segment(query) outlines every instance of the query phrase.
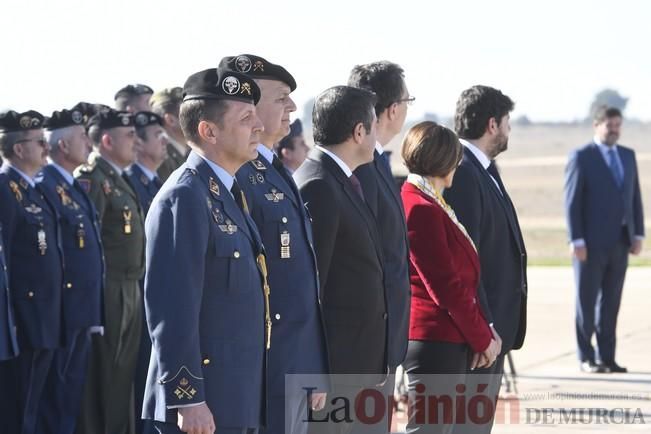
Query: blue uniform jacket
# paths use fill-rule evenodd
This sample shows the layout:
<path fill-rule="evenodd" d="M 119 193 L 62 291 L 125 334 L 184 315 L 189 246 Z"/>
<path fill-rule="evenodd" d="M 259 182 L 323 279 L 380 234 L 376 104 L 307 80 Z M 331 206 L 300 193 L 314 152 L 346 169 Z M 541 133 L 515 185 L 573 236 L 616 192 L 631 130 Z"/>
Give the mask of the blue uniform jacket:
<path fill-rule="evenodd" d="M 94 326 L 103 326 L 103 306 L 104 262 L 99 223 L 97 211 L 81 186 L 76 181 L 71 186 L 54 166 L 47 165 L 37 177 L 37 182 L 49 202 L 54 205 L 59 216 L 61 240 L 64 258 L 63 321 L 64 321 L 66 337 L 70 337 L 71 333 Z"/>
<path fill-rule="evenodd" d="M 565 204 L 570 240 L 585 239 L 588 249 L 610 249 L 621 239 L 623 222 L 631 242 L 635 236 L 644 236 L 644 219 L 635 153 L 632 149 L 617 145 L 617 150 L 623 167 L 624 179 L 621 188 L 617 185 L 610 169 L 596 144 L 591 143 L 573 152 L 570 156 L 565 175 Z"/>
<path fill-rule="evenodd" d="M 4 254 L 2 225 L 0 222 L 0 361 L 9 359 L 18 355 L 18 345 L 16 335 L 16 330 L 14 318 L 13 309 L 9 292 L 7 270 Z"/>
<path fill-rule="evenodd" d="M 253 221 L 242 213 L 233 198 L 207 163 L 193 151 L 185 163 L 172 173 L 153 202 L 146 220 L 146 257 L 145 306 L 148 326 L 153 344 L 143 406 L 143 418 L 172 422 L 176 420 L 176 407 L 206 401 L 218 427 L 259 427 L 263 421 L 265 394 L 265 358 L 264 301 L 261 276 L 256 263 L 256 256 L 262 252 L 262 245 Z"/>
<path fill-rule="evenodd" d="M 236 175 L 239 184 L 246 195 L 252 217 L 260 231 L 265 248 L 269 274 L 271 317 L 273 325 L 272 344 L 269 353 L 269 395 L 274 396 L 285 396 L 285 374 L 327 374 L 327 354 L 318 295 L 318 275 L 310 218 L 294 182 L 290 186 L 281 175 L 262 155 L 258 158 L 244 165 Z M 324 379 L 314 378 L 318 382 L 309 386 L 325 387 Z"/>
<path fill-rule="evenodd" d="M 3 227 L 3 239 L 8 270 L 10 293 L 15 315 L 19 348 L 23 350 L 54 349 L 62 345 L 62 306 L 63 262 L 59 236 L 58 217 L 56 211 L 42 194 L 38 187 L 31 187 L 18 172 L 6 164 L 0 171 L 0 222 Z"/>
<path fill-rule="evenodd" d="M 146 215 L 153 200 L 160 188 L 160 184 L 157 184 L 156 180 L 151 181 L 137 164 L 133 164 L 126 172 L 133 188 L 137 195 L 145 215 Z"/>

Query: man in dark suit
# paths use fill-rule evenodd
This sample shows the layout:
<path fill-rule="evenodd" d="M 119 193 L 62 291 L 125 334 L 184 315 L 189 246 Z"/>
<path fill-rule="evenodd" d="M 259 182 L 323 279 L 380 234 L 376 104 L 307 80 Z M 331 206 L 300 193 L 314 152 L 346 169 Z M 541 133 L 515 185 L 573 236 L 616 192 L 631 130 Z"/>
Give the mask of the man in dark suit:
<path fill-rule="evenodd" d="M 406 118 L 408 105 L 414 101 L 407 89 L 402 68 L 398 65 L 387 61 L 382 61 L 353 67 L 347 84 L 374 92 L 378 98 L 375 107 L 377 119 L 377 140 L 375 147 L 373 162 L 359 167 L 355 171 L 363 187 L 367 201 L 376 219 L 381 239 L 384 261 L 384 274 L 387 299 L 388 325 L 388 339 L 387 343 L 388 363 L 392 371 L 403 361 L 407 350 L 410 304 L 409 259 L 407 232 L 402 201 L 397 191 L 393 178 L 388 154 L 383 149 L 402 129 Z M 393 394 L 394 381 L 387 381 L 384 394 Z"/>
<path fill-rule="evenodd" d="M 515 208 L 502 181 L 494 159 L 507 149 L 510 129 L 509 114 L 514 106 L 513 101 L 499 90 L 485 86 L 474 86 L 462 92 L 457 102 L 455 118 L 455 129 L 464 147 L 464 156 L 456 172 L 452 188 L 445 190 L 445 198 L 469 233 L 478 251 L 481 267 L 481 276 L 478 292 L 479 299 L 483 313 L 490 324 L 495 338 L 501 345 L 500 355 L 492 366 L 484 367 L 485 363 L 480 355 L 475 355 L 474 365 L 481 368 L 471 371 L 482 376 L 474 380 L 491 385 L 485 395 L 498 397 L 503 371 L 504 355 L 510 350 L 520 348 L 523 344 L 526 326 L 526 303 L 527 297 L 526 252 Z M 477 432 L 490 432 L 493 421 L 492 417 L 490 422 L 475 427 Z"/>
<path fill-rule="evenodd" d="M 246 74 L 255 80 L 262 93 L 256 111 L 264 126 L 257 149 L 258 157 L 244 165 L 237 173 L 238 182 L 247 198 L 251 215 L 260 231 L 265 248 L 269 273 L 271 316 L 274 329 L 268 361 L 268 401 L 267 426 L 260 432 L 270 434 L 298 434 L 306 432 L 307 426 L 304 422 L 307 406 L 321 409 L 325 401 L 324 384 L 321 380 L 320 393 L 313 393 L 309 403 L 303 389 L 286 374 L 327 374 L 327 364 L 324 332 L 318 298 L 317 264 L 313 248 L 312 229 L 309 217 L 295 183 L 273 150 L 273 146 L 289 132 L 289 114 L 297 109 L 290 95 L 296 88 L 295 78 L 284 68 L 256 55 L 243 54 L 223 58 L 220 65 Z"/>
<path fill-rule="evenodd" d="M 321 292 L 320 297 L 325 322 L 330 368 L 333 378 L 333 392 L 329 396 L 328 403 L 337 402 L 337 396 L 353 396 L 362 386 L 373 386 L 384 381 L 388 372 L 387 351 L 387 313 L 381 242 L 375 220 L 357 176 L 353 173 L 360 165 L 372 162 L 376 140 L 375 96 L 366 90 L 344 86 L 338 86 L 326 90 L 317 97 L 313 111 L 313 133 L 317 146 L 294 175 L 312 218 Z M 352 429 L 352 421 L 333 424 L 314 422 L 310 425 L 310 432 L 320 432 L 324 429 L 344 433 Z M 330 405 L 311 420 L 322 420 L 332 413 Z M 356 374 L 351 378 L 344 378 L 336 374 Z"/>
<path fill-rule="evenodd" d="M 96 209 L 79 183 L 74 180 L 73 173 L 75 168 L 86 162 L 91 147 L 83 122 L 83 114 L 78 110 L 56 110 L 47 121 L 47 136 L 50 147 L 50 158 L 52 162 L 43 168 L 36 180 L 44 194 L 56 209 L 60 217 L 60 229 L 64 260 L 63 320 L 64 324 L 64 345 L 55 352 L 53 364 L 48 375 L 45 393 L 52 398 L 41 404 L 39 426 L 45 432 L 72 434 L 75 429 L 85 383 L 91 344 L 91 334 L 101 331 L 103 323 L 103 303 L 104 266 L 99 223 Z"/>
<path fill-rule="evenodd" d="M 2 413 L 0 420 L 0 432 L 30 434 L 44 431 L 37 425 L 40 418 L 40 407 L 56 397 L 44 392 L 47 377 L 53 362 L 56 349 L 63 344 L 62 336 L 65 323 L 62 318 L 63 276 L 63 260 L 59 227 L 59 216 L 55 208 L 43 194 L 41 188 L 35 181 L 36 174 L 46 164 L 47 143 L 43 135 L 44 116 L 32 110 L 23 113 L 8 111 L 0 116 L 0 148 L 5 162 L 0 171 L 0 217 L 9 281 L 10 297 L 15 317 L 17 338 L 20 354 L 15 358 L 0 362 L 0 382 L 5 391 L 0 398 Z"/>
<path fill-rule="evenodd" d="M 184 86 L 184 99 L 180 114 L 181 123 L 193 150 L 184 164 L 172 173 L 153 202 L 146 221 L 147 247 L 145 298 L 148 326 L 153 344 L 142 417 L 154 420 L 155 427 L 163 434 L 187 432 L 195 433 L 252 434 L 265 422 L 265 361 L 271 338 L 265 258 L 260 237 L 241 190 L 234 177 L 237 170 L 246 162 L 256 157 L 262 123 L 256 115 L 255 106 L 260 97 L 259 88 L 252 79 L 243 74 L 221 69 L 210 69 L 190 75 Z"/>
<path fill-rule="evenodd" d="M 566 213 L 572 250 L 577 290 L 576 305 L 576 330 L 578 355 L 581 371 L 594 373 L 615 372 L 627 372 L 626 368 L 615 363 L 616 325 L 628 260 L 628 253 L 640 254 L 645 231 L 641 195 L 635 154 L 633 150 L 617 144 L 622 124 L 622 113 L 617 109 L 603 106 L 596 111 L 594 121 L 595 134 L 593 142 L 573 152 L 570 156 L 566 170 L 565 191 Z M 593 348 L 591 341 L 596 333 L 597 351 Z"/>

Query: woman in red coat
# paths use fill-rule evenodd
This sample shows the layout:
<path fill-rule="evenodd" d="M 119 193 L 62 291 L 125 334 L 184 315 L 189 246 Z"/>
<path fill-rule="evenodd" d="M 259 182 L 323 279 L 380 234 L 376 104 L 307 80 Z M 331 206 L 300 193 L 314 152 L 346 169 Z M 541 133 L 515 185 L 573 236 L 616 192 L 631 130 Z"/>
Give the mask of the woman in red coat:
<path fill-rule="evenodd" d="M 490 366 L 499 353 L 499 345 L 494 338 L 491 328 L 482 314 L 477 298 L 480 270 L 480 266 L 476 249 L 470 237 L 442 196 L 442 189 L 451 186 L 455 171 L 463 155 L 462 146 L 452 131 L 433 122 L 422 122 L 411 128 L 405 137 L 402 148 L 402 156 L 410 173 L 402 188 L 401 194 L 405 210 L 410 248 L 411 313 L 407 356 L 403 364 L 409 378 L 409 389 L 421 396 L 449 396 L 453 404 L 458 395 L 457 384 L 466 384 L 466 374 L 475 367 Z M 414 405 L 408 426 L 408 432 L 424 432 L 449 433 L 454 431 L 454 407 L 438 406 L 438 415 L 433 415 L 427 405 L 422 406 Z"/>

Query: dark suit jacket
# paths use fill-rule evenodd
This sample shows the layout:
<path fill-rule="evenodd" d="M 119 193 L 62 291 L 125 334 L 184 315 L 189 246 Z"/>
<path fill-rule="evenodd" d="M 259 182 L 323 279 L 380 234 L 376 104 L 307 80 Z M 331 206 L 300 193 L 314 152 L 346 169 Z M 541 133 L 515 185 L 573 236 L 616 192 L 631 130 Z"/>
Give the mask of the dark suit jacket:
<path fill-rule="evenodd" d="M 439 205 L 432 199 L 410 183 L 405 183 L 402 188 L 402 196 L 405 206 L 410 244 L 410 275 L 412 294 L 411 317 L 409 338 L 416 340 L 438 341 L 460 343 L 468 343 L 474 352 L 482 352 L 487 348 L 492 337 L 492 333 L 477 301 L 477 287 L 479 283 L 480 267 L 477 253 L 467 238 Z"/>
<path fill-rule="evenodd" d="M 335 161 L 318 149 L 314 149 L 294 175 L 301 194 L 311 215 L 321 290 L 320 297 L 326 329 L 326 334 L 331 372 L 335 374 L 383 374 L 387 372 L 386 348 L 386 324 L 387 318 L 381 246 L 375 222 L 370 210 L 354 189 L 350 181 Z M 377 375 L 371 375 L 377 381 Z"/>
<path fill-rule="evenodd" d="M 626 222 L 626 228 L 630 241 L 636 236 L 644 236 L 644 220 L 636 160 L 634 151 L 625 147 L 617 146 L 618 153 L 623 166 L 624 180 L 621 188 L 617 185 L 610 169 L 596 144 L 591 143 L 571 153 L 566 169 L 565 190 L 566 214 L 570 240 L 584 239 L 588 248 L 608 249 L 612 247 L 621 239 L 622 223 Z"/>
<path fill-rule="evenodd" d="M 363 187 L 365 197 L 378 225 L 384 260 L 384 270 L 388 316 L 388 334 L 387 341 L 388 363 L 392 368 L 402 363 L 407 348 L 410 310 L 409 255 L 405 217 L 401 199 L 391 174 L 379 153 L 375 152 L 374 161 L 368 164 L 358 167 L 355 172 Z"/>
<path fill-rule="evenodd" d="M 464 155 L 461 163 L 456 172 L 452 187 L 445 190 L 445 199 L 454 210 L 459 220 L 466 227 L 478 250 L 482 272 L 478 293 L 483 311 L 503 340 L 502 353 L 521 347 L 524 341 L 526 325 L 527 278 L 526 273 L 527 256 L 515 209 L 507 193 L 503 196 L 489 174 L 469 149 L 464 148 Z"/>

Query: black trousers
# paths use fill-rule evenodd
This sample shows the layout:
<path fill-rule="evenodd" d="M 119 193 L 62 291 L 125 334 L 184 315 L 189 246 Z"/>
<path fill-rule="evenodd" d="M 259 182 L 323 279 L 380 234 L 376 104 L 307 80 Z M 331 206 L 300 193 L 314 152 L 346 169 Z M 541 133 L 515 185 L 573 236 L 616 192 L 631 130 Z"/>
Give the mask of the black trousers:
<path fill-rule="evenodd" d="M 503 367 L 503 358 L 499 357 L 491 368 L 470 370 L 473 353 L 467 344 L 429 341 L 410 341 L 406 358 L 403 364 L 409 380 L 410 408 L 407 432 L 414 432 L 431 434 L 470 433 L 487 433 L 491 431 L 495 413 L 496 399 L 501 382 L 501 374 Z"/>

